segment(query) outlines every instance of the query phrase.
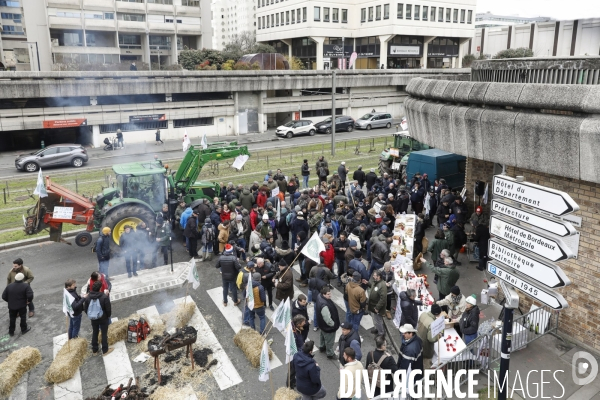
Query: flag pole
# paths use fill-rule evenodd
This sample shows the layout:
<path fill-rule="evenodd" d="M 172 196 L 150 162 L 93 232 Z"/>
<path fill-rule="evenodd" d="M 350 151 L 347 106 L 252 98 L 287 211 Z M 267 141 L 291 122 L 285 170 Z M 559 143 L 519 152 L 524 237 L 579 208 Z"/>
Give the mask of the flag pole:
<path fill-rule="evenodd" d="M 271 374 L 271 370 L 269 370 L 269 377 L 270 385 L 271 389 L 272 399 L 274 399 L 274 392 L 272 379 Z"/>
<path fill-rule="evenodd" d="M 189 287 L 189 280 L 186 285 L 186 293 L 184 299 L 184 307 L 185 307 L 187 299 Z"/>
<path fill-rule="evenodd" d="M 70 316 L 66 315 L 66 319 L 67 337 L 67 341 L 68 351 L 70 354 L 70 340 L 68 332 L 69 332 L 69 317 Z"/>

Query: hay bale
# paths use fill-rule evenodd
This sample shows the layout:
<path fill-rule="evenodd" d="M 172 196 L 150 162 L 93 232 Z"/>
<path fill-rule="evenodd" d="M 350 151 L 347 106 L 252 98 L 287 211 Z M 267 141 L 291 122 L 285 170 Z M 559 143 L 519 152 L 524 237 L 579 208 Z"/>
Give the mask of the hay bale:
<path fill-rule="evenodd" d="M 42 359 L 40 351 L 34 347 L 27 346 L 12 352 L 0 365 L 0 398 L 9 396 L 12 391 L 24 374 L 36 366 Z"/>
<path fill-rule="evenodd" d="M 168 313 L 161 316 L 165 324 L 167 329 L 174 328 L 182 328 L 187 325 L 189 321 L 193 315 L 196 309 L 195 303 L 191 302 L 187 302 L 186 304 L 180 303 L 172 310 Z"/>
<path fill-rule="evenodd" d="M 262 350 L 264 338 L 256 331 L 252 329 L 241 329 L 234 337 L 234 343 L 241 349 L 248 359 L 253 367 L 258 368 L 260 365 L 260 355 Z M 273 359 L 273 352 L 269 346 L 269 358 Z"/>
<path fill-rule="evenodd" d="M 301 396 L 298 392 L 297 392 L 287 387 L 280 387 L 275 393 L 274 400 L 296 400 L 302 397 Z"/>
<path fill-rule="evenodd" d="M 108 345 L 111 346 L 120 341 L 127 341 L 128 324 L 130 319 L 138 320 L 140 315 L 133 314 L 128 317 L 113 322 L 109 325 L 107 334 L 108 338 Z M 102 341 L 102 333 L 100 332 L 98 338 L 99 343 L 103 342 Z"/>
<path fill-rule="evenodd" d="M 75 338 L 70 340 L 68 344 L 66 343 L 57 354 L 44 376 L 49 383 L 61 383 L 73 377 L 78 369 L 82 364 L 88 353 L 88 341 L 83 338 Z"/>

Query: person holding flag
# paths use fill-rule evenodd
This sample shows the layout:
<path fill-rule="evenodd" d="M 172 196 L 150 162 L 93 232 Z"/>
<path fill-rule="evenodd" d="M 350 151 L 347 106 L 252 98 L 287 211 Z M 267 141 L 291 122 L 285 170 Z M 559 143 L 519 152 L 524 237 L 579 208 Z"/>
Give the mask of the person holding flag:
<path fill-rule="evenodd" d="M 83 304 L 87 295 L 86 293 L 82 298 L 76 291 L 77 288 L 75 279 L 69 279 L 65 282 L 65 286 L 63 300 L 63 312 L 69 317 L 68 339 L 77 338 L 79 333 L 83 310 Z"/>
<path fill-rule="evenodd" d="M 292 272 L 290 270 L 291 268 L 283 259 L 278 262 L 279 268 L 279 272 L 277 272 L 273 279 L 274 285 L 276 288 L 276 299 L 282 301 L 288 300 L 292 300 L 294 295 L 293 276 Z"/>
<path fill-rule="evenodd" d="M 246 306 L 249 311 L 249 323 L 251 328 L 255 330 L 255 316 L 258 315 L 260 322 L 259 332 L 262 336 L 266 326 L 266 319 L 265 308 L 266 296 L 265 291 L 261 283 L 261 274 L 257 272 L 253 272 L 251 284 L 252 286 L 252 290 L 246 290 Z"/>

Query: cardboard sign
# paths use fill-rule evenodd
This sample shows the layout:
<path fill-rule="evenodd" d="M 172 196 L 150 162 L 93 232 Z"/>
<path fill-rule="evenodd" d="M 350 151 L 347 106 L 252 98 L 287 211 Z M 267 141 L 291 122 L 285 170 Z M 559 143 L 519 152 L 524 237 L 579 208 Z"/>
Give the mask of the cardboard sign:
<path fill-rule="evenodd" d="M 63 207 L 55 206 L 53 212 L 53 218 L 56 219 L 72 219 L 74 207 Z"/>
<path fill-rule="evenodd" d="M 445 321 L 443 316 L 439 316 L 430 326 L 432 337 L 434 337 L 442 332 L 443 332 L 445 325 Z"/>

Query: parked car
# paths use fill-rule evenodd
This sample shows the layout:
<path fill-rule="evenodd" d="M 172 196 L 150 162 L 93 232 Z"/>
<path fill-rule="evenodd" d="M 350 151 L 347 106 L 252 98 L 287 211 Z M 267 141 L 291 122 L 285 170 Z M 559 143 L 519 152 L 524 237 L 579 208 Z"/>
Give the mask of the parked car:
<path fill-rule="evenodd" d="M 379 128 L 384 127 L 390 129 L 393 121 L 391 114 L 387 113 L 369 113 L 356 120 L 355 125 L 356 129 L 364 129 L 369 130 L 373 128 Z"/>
<path fill-rule="evenodd" d="M 351 132 L 353 131 L 355 122 L 353 118 L 348 116 L 336 116 L 336 132 L 346 131 Z M 332 126 L 331 121 L 331 117 L 314 125 L 317 131 L 317 132 L 321 133 L 330 134 Z"/>
<path fill-rule="evenodd" d="M 18 171 L 35 172 L 42 167 L 50 167 L 66 165 L 70 165 L 76 168 L 82 167 L 84 163 L 88 161 L 88 155 L 86 149 L 82 146 L 78 144 L 58 144 L 51 145 L 43 149 L 26 154 L 19 155 L 15 161 L 15 165 Z"/>
<path fill-rule="evenodd" d="M 296 121 L 291 121 L 281 126 L 276 129 L 276 135 L 284 137 L 291 138 L 294 136 L 308 134 L 311 136 L 315 135 L 316 130 L 311 120 L 298 120 Z"/>

